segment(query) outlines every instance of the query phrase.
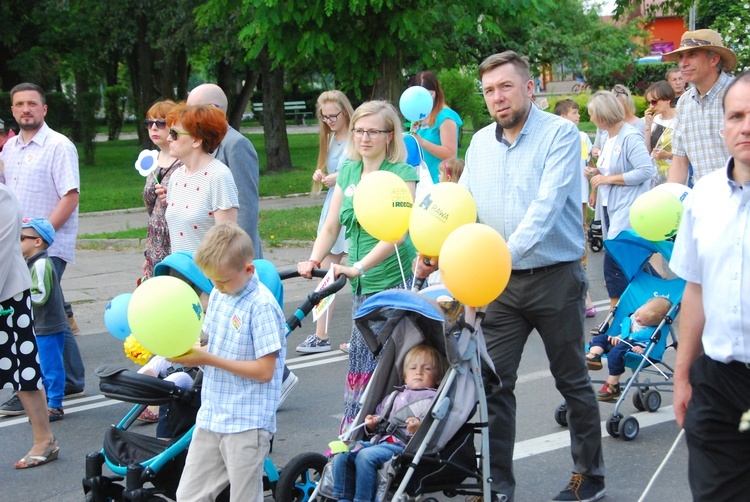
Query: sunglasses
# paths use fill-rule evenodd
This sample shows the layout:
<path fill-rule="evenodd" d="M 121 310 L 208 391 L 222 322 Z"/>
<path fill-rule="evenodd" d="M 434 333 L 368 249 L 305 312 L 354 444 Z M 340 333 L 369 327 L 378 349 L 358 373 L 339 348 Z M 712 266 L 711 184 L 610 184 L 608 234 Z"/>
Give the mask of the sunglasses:
<path fill-rule="evenodd" d="M 652 100 L 647 100 L 647 101 L 651 106 L 655 106 L 659 101 L 659 99 L 650 99 Z"/>
<path fill-rule="evenodd" d="M 166 128 L 167 124 L 165 119 L 145 119 L 144 122 L 147 128 L 147 129 L 151 129 L 155 124 L 157 128 L 158 129 L 162 129 Z"/>
<path fill-rule="evenodd" d="M 20 239 L 22 241 L 26 239 L 36 239 L 40 237 L 38 237 L 29 235 L 21 234 Z"/>
<path fill-rule="evenodd" d="M 179 135 L 183 135 L 190 136 L 190 133 L 186 131 L 179 131 L 173 128 L 170 128 L 168 133 L 169 137 L 170 138 L 174 141 L 176 141 Z"/>

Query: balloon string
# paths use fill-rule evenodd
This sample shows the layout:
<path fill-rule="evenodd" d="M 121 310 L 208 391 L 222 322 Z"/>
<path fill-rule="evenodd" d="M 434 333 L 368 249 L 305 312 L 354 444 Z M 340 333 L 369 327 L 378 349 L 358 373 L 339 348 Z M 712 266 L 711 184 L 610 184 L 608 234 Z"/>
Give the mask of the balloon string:
<path fill-rule="evenodd" d="M 414 268 L 412 277 L 414 278 L 412 282 L 412 286 L 411 290 L 414 291 L 418 291 L 417 284 L 416 276 L 416 272 L 418 267 L 418 260 L 414 260 Z"/>
<path fill-rule="evenodd" d="M 408 289 L 407 287 L 407 283 L 406 278 L 404 272 L 403 266 L 398 249 L 398 245 L 394 242 L 394 246 L 399 266 L 400 273 L 401 272 L 404 289 Z"/>

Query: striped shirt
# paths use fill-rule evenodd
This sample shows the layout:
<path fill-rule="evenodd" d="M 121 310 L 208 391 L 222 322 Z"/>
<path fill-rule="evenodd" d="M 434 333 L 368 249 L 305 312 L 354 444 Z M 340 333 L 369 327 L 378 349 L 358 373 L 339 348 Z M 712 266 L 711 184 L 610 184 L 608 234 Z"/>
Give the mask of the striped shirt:
<path fill-rule="evenodd" d="M 687 157 L 693 168 L 693 178 L 696 182 L 700 177 L 725 167 L 726 162 L 730 155 L 720 132 L 723 128 L 723 116 L 722 99 L 727 88 L 734 79 L 722 71 L 717 81 L 705 95 L 701 96 L 694 84 L 679 99 L 676 108 L 676 116 L 673 123 L 672 151 L 674 155 Z"/>
<path fill-rule="evenodd" d="M 274 375 L 270 382 L 263 383 L 211 366 L 205 366 L 202 390 L 202 404 L 197 416 L 196 426 L 218 433 L 236 433 L 254 429 L 264 429 L 273 434 L 276 430 L 276 411 L 280 396 L 286 352 L 286 330 L 284 316 L 273 295 L 254 274 L 243 289 L 236 295 L 225 295 L 215 288 L 211 293 L 202 331 L 209 335 L 208 352 L 226 359 L 242 361 L 253 361 L 277 351 Z"/>
<path fill-rule="evenodd" d="M 25 146 L 21 135 L 11 138 L 6 142 L 0 155 L 0 160 L 4 164 L 6 185 L 16 196 L 21 206 L 21 211 L 23 219 L 30 219 L 39 217 L 48 219 L 64 195 L 74 190 L 80 192 L 78 156 L 76 148 L 68 138 L 50 128 L 45 122 L 29 142 Z M 76 237 L 78 228 L 78 206 L 69 218 L 56 232 L 53 245 L 48 248 L 48 255 L 58 257 L 68 263 L 75 263 L 74 254 Z"/>
<path fill-rule="evenodd" d="M 191 175 L 186 173 L 184 164 L 172 173 L 167 191 L 167 207 L 165 214 L 168 226 L 172 253 L 180 251 L 195 252 L 207 231 L 215 224 L 214 211 L 239 207 L 237 188 L 230 170 L 218 160 L 213 160 L 206 167 Z"/>
<path fill-rule="evenodd" d="M 579 133 L 573 122 L 542 111 L 533 105 L 518 139 L 510 146 L 504 138 L 500 142 L 496 134 L 503 132 L 494 122 L 475 134 L 467 151 L 465 168 L 459 182 L 471 192 L 476 202 L 479 222 L 491 226 L 505 238 L 510 249 L 513 269 L 520 270 L 546 266 L 558 263 L 579 260 L 584 254 L 584 237 L 582 232 L 581 191 L 581 142 Z"/>

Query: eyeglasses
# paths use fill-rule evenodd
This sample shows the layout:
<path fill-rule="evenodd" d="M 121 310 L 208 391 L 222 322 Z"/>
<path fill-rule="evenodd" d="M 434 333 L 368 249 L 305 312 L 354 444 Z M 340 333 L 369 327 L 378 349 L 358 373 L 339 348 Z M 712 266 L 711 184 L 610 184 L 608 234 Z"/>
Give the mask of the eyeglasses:
<path fill-rule="evenodd" d="M 392 132 L 391 130 L 373 130 L 353 129 L 354 135 L 358 138 L 362 138 L 366 134 L 369 138 L 374 140 L 378 138 L 382 134 L 386 134 Z"/>
<path fill-rule="evenodd" d="M 155 124 L 157 128 L 158 129 L 164 129 L 167 125 L 166 120 L 164 119 L 145 119 L 144 122 L 147 128 L 147 129 L 151 129 Z"/>
<path fill-rule="evenodd" d="M 178 137 L 178 135 L 183 135 L 190 136 L 190 133 L 185 131 L 179 131 L 173 128 L 170 128 L 168 133 L 170 138 L 174 141 L 176 141 Z"/>
<path fill-rule="evenodd" d="M 36 239 L 40 237 L 34 236 L 29 235 L 21 234 L 20 239 L 22 241 L 26 239 Z"/>
<path fill-rule="evenodd" d="M 334 123 L 336 122 L 338 117 L 342 112 L 341 110 L 340 112 L 334 115 L 326 115 L 320 114 L 318 117 L 321 121 Z"/>

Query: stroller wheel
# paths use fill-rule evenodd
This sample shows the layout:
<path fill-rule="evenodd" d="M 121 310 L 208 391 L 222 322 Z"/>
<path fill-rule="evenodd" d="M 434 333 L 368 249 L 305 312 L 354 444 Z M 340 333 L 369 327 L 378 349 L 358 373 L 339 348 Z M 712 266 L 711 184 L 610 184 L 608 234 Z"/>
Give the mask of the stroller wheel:
<path fill-rule="evenodd" d="M 590 242 L 590 247 L 593 252 L 599 252 L 602 250 L 603 246 L 603 241 L 600 239 L 592 239 Z"/>
<path fill-rule="evenodd" d="M 645 393 L 643 398 L 644 402 L 644 406 L 647 411 L 652 413 L 657 411 L 661 404 L 661 397 L 660 393 L 656 390 L 652 389 Z"/>
<path fill-rule="evenodd" d="M 639 424 L 636 418 L 632 416 L 626 416 L 621 422 L 619 426 L 619 430 L 621 434 L 622 439 L 626 441 L 630 441 L 636 438 L 639 432 Z"/>
<path fill-rule="evenodd" d="M 637 390 L 634 394 L 632 400 L 634 407 L 640 411 L 645 411 L 646 409 L 642 398 L 641 391 Z"/>
<path fill-rule="evenodd" d="M 567 416 L 567 403 L 563 403 L 557 407 L 554 414 L 554 418 L 557 424 L 564 427 L 568 427 Z"/>
<path fill-rule="evenodd" d="M 276 502 L 306 502 L 311 496 L 317 485 L 327 461 L 326 457 L 317 453 L 303 453 L 293 458 L 282 470 L 274 491 L 274 498 Z"/>
<path fill-rule="evenodd" d="M 620 438 L 620 432 L 619 428 L 623 415 L 619 414 L 612 414 L 607 421 L 605 426 L 608 433 L 611 437 L 616 438 Z"/>

